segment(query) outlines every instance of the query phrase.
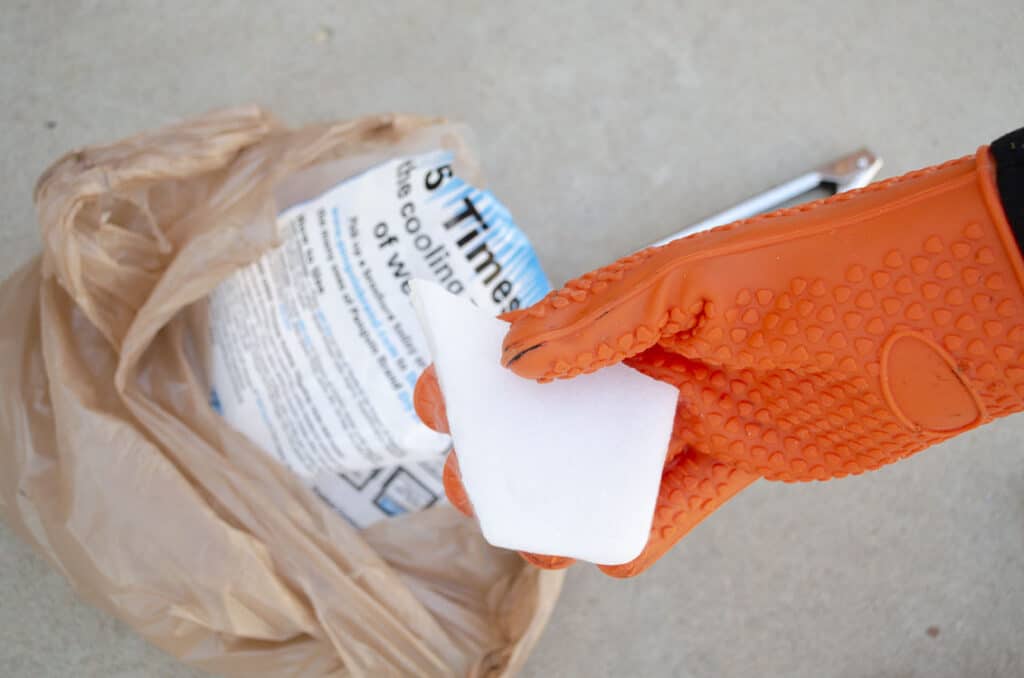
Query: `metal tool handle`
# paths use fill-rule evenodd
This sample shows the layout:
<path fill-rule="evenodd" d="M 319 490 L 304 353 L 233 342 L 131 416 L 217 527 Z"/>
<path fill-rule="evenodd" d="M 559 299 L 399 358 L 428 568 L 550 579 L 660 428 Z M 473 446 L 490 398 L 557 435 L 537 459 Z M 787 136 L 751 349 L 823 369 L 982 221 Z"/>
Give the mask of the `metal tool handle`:
<path fill-rule="evenodd" d="M 746 200 L 728 209 L 687 227 L 653 244 L 659 246 L 696 233 L 772 210 L 797 197 L 817 188 L 825 188 L 835 193 L 862 187 L 871 182 L 881 169 L 883 160 L 865 147 L 794 178 Z"/>

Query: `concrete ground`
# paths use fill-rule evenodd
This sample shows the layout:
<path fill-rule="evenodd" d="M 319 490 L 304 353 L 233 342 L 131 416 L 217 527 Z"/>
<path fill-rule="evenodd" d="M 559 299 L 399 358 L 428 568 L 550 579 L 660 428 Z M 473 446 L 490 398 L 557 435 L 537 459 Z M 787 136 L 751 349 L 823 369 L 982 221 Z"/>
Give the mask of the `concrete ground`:
<path fill-rule="evenodd" d="M 115 139 L 214 107 L 249 102 L 265 104 L 293 123 L 393 110 L 444 114 L 473 124 L 492 186 L 529 232 L 552 279 L 561 282 L 839 153 L 866 143 L 886 159 L 885 174 L 895 174 L 965 153 L 1024 123 L 1024 5 L 1018 1 L 806 2 L 798 14 L 761 0 L 688 3 L 685 10 L 660 2 L 562 2 L 498 9 L 507 3 L 431 2 L 415 3 L 81 2 L 6 0 L 0 30 L 0 274 L 6 275 L 38 248 L 30 190 L 47 163 L 72 147 Z M 524 672 L 528 676 L 1021 676 L 1024 668 L 1024 418 L 999 422 L 880 472 L 825 484 L 756 484 L 700 527 L 648 574 L 626 583 L 605 578 L 592 568 L 573 569 L 551 624 Z M 114 621 L 78 601 L 60 578 L 0 526 L 0 674 L 7 676 L 184 676 L 190 673 Z"/>

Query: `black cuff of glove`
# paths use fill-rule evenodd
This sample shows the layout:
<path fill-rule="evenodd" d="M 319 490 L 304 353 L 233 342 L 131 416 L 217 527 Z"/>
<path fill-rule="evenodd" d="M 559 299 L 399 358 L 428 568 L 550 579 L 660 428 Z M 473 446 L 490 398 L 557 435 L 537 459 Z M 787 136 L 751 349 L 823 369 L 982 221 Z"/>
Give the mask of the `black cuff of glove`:
<path fill-rule="evenodd" d="M 1024 256 L 1024 127 L 997 139 L 990 146 L 990 151 L 996 167 L 996 181 L 1002 204 L 1009 224 L 1016 238 L 1018 246 Z"/>

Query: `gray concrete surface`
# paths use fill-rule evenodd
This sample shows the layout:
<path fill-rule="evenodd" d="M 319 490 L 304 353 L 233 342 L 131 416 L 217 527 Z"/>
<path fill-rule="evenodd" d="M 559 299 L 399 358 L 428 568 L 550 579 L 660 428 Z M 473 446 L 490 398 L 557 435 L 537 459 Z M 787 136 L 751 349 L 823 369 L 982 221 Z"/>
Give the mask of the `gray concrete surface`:
<path fill-rule="evenodd" d="M 807 2 L 798 14 L 762 0 L 692 3 L 540 3 L 499 9 L 501 3 L 435 2 L 414 3 L 76 2 L 6 0 L 0 30 L 0 274 L 6 275 L 38 248 L 30 194 L 35 177 L 59 154 L 73 147 L 113 139 L 217 106 L 260 101 L 294 123 L 386 110 L 438 113 L 468 121 L 476 128 L 490 181 L 530 233 L 553 280 L 562 281 L 851 147 L 866 143 L 886 158 L 889 175 L 965 153 L 1024 122 L 1024 6 L 1019 2 Z M 871 475 L 824 484 L 757 484 L 693 532 L 672 554 L 642 578 L 621 583 L 582 566 L 572 571 L 552 623 L 524 672 L 529 676 L 1024 676 L 1024 421 L 1017 416 Z M 0 526 L 0 674 L 7 676 L 182 676 L 191 674 L 111 620 L 79 602 L 58 577 Z"/>

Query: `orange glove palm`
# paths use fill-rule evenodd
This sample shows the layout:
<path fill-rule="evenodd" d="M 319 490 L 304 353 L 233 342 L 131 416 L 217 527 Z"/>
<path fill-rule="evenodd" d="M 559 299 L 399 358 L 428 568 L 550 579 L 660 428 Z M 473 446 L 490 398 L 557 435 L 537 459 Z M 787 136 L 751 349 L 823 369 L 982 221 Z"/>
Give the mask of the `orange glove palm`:
<path fill-rule="evenodd" d="M 758 477 L 787 481 L 824 480 L 878 468 L 966 430 L 1024 408 L 1024 335 L 1021 258 L 1001 205 L 991 155 L 985 147 L 978 154 L 818 202 L 751 219 L 636 254 L 572 282 L 528 310 L 514 314 L 502 361 L 521 376 L 542 380 L 570 377 L 621 361 L 680 388 L 679 407 L 648 547 L 633 563 L 601 569 L 615 576 L 632 576 L 649 566 L 698 522 Z M 427 424 L 445 430 L 443 406 L 433 375 L 426 374 L 418 388 L 417 407 Z M 446 486 L 454 504 L 469 509 L 453 455 L 447 470 Z M 534 556 L 528 559 L 544 566 L 565 566 L 569 560 Z"/>

